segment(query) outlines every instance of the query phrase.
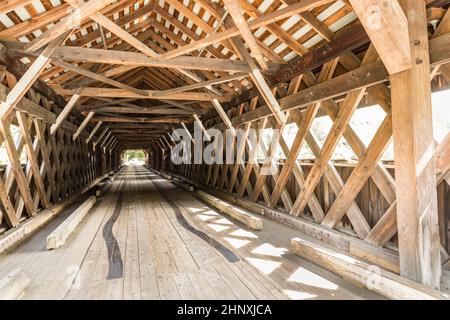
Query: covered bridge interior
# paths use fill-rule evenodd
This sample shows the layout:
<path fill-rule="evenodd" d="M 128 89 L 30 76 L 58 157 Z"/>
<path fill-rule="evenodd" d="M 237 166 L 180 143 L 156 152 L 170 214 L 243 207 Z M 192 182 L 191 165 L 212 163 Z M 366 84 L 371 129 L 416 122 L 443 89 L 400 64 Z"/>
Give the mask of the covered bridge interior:
<path fill-rule="evenodd" d="M 432 0 L 0 0 L 0 298 L 109 299 L 448 299 L 450 287 L 449 239 L 450 198 L 450 94 L 446 95 L 450 79 L 450 1 Z M 193 159 L 204 150 L 211 150 L 215 162 Z M 436 94 L 445 103 L 440 117 L 435 115 Z M 139 150 L 141 164 L 131 161 L 130 150 Z M 435 122 L 440 120 L 444 128 L 437 139 Z M 189 162 L 177 162 L 180 151 Z M 261 133 L 251 140 L 251 130 Z"/>

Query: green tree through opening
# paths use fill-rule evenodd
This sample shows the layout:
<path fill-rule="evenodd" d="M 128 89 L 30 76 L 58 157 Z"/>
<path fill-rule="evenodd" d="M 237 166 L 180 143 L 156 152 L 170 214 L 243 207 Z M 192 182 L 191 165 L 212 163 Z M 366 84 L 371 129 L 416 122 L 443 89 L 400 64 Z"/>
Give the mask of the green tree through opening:
<path fill-rule="evenodd" d="M 126 150 L 123 155 L 122 160 L 123 160 L 123 164 L 128 165 L 141 165 L 145 164 L 146 156 L 145 152 L 142 150 Z"/>

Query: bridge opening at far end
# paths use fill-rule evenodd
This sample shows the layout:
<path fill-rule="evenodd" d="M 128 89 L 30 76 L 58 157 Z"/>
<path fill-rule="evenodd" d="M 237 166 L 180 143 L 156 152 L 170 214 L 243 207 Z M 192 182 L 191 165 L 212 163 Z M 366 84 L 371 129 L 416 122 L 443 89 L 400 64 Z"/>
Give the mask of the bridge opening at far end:
<path fill-rule="evenodd" d="M 141 149 L 127 149 L 129 150 L 124 150 L 121 156 L 121 161 L 122 165 L 131 166 L 140 165 L 144 165 L 148 164 L 148 154 L 145 150 Z"/>

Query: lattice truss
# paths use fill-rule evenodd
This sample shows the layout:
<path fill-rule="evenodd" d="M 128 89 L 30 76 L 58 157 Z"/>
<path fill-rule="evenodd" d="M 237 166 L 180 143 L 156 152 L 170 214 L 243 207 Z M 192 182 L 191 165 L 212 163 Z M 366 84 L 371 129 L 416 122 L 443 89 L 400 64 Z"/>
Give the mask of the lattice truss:
<path fill-rule="evenodd" d="M 301 216 L 318 224 L 349 233 L 374 245 L 383 246 L 394 240 L 397 232 L 396 209 L 396 186 L 392 171 L 379 161 L 393 139 L 390 89 L 385 81 L 369 81 L 358 90 L 346 91 L 344 83 L 361 76 L 365 72 L 377 73 L 380 68 L 384 69 L 374 48 L 371 44 L 367 50 L 357 53 L 349 52 L 322 65 L 317 72 L 308 70 L 270 89 L 287 115 L 288 122 L 279 124 L 261 95 L 255 93 L 250 100 L 248 95 L 235 107 L 228 110 L 227 114 L 235 128 L 243 129 L 245 144 L 239 144 L 233 139 L 231 159 L 243 158 L 247 161 L 243 164 L 185 165 L 174 166 L 170 161 L 170 148 L 174 145 L 169 137 L 163 137 L 153 146 L 153 162 L 161 169 L 175 172 L 179 175 L 256 202 L 262 201 L 268 207 L 283 210 L 295 216 Z M 385 117 L 370 143 L 366 145 L 348 123 L 357 108 L 377 104 L 385 111 Z M 448 184 L 450 180 L 448 176 L 450 137 L 449 133 L 435 151 L 437 180 L 437 186 Z M 350 171 L 345 173 L 331 159 L 341 139 L 345 140 L 359 159 Z M 329 117 L 333 123 L 322 147 L 311 130 L 312 121 L 319 115 Z M 269 145 L 259 136 L 254 145 L 248 137 L 251 129 L 277 128 L 280 132 Z M 432 58 L 431 81 L 450 79 L 447 65 Z M 273 175 L 260 174 L 262 170 L 267 171 L 272 164 L 277 148 L 281 148 L 286 159 L 279 167 L 278 173 Z M 449 31 L 449 12 L 439 23 L 437 28 L 430 31 L 431 38 L 437 39 Z M 316 158 L 311 165 L 302 165 L 298 158 L 303 145 L 308 146 Z M 298 129 L 290 148 L 282 135 L 287 124 L 294 122 Z M 222 130 L 226 127 L 219 118 L 205 122 L 205 127 L 215 127 Z M 373 200 L 381 202 L 373 205 L 382 211 L 376 214 L 369 208 L 360 208 Z M 264 161 L 254 163 L 259 150 L 265 157 Z M 441 236 L 447 240 L 447 224 L 441 221 L 444 225 Z M 226 149 L 215 151 L 225 158 Z M 444 218 L 446 209 L 445 205 L 439 208 Z M 371 199 L 363 199 L 362 189 Z M 433 45 L 438 46 L 438 40 L 430 42 L 433 50 Z M 384 70 L 379 79 L 387 76 Z M 225 142 L 218 145 L 224 148 Z M 439 196 L 446 198 L 446 193 Z M 328 89 L 327 94 L 321 91 Z"/>
<path fill-rule="evenodd" d="M 31 88 L 17 106 L 15 111 L 2 121 L 0 125 L 1 137 L 1 146 L 5 148 L 9 162 L 4 171 L 0 180 L 0 194 L 2 205 L 0 221 L 3 228 L 14 227 L 25 218 L 33 216 L 41 209 L 48 208 L 51 203 L 55 203 L 67 198 L 81 189 L 96 176 L 94 164 L 92 157 L 92 151 L 88 151 L 88 146 L 82 139 L 73 141 L 71 131 L 76 130 L 77 126 L 67 120 L 55 134 L 50 134 L 50 127 L 56 118 L 54 111 L 59 110 L 51 100 Z M 11 73 L 5 72 L 2 77 L 7 85 L 0 84 L 0 90 L 3 97 L 13 88 L 17 80 Z M 12 135 L 12 126 L 18 127 L 20 135 Z M 25 161 L 20 157 L 25 154 Z"/>

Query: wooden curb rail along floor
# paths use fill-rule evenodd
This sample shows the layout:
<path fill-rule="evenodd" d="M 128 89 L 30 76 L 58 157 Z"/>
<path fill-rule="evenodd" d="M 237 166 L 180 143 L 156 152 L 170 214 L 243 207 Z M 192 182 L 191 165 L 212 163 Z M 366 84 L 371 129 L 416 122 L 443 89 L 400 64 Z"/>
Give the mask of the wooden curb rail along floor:
<path fill-rule="evenodd" d="M 49 250 L 58 248 L 64 245 L 65 242 L 70 235 L 77 227 L 95 204 L 96 202 L 96 195 L 92 195 L 86 200 L 62 223 L 47 237 L 47 249 Z M 115 173 L 108 173 L 108 181 L 113 182 L 116 178 L 119 173 L 123 171 L 123 166 Z M 100 196 L 108 186 L 108 182 L 102 186 L 103 191 L 100 191 Z"/>
<path fill-rule="evenodd" d="M 450 300 L 450 296 L 439 291 L 431 289 L 416 282 L 409 280 L 391 272 L 376 267 L 333 248 L 329 248 L 313 240 L 309 240 L 304 237 L 300 238 L 295 238 L 291 240 L 291 251 L 300 256 L 341 276 L 346 280 L 365 287 L 388 298 L 393 299 L 433 300 L 440 299 Z"/>
<path fill-rule="evenodd" d="M 18 245 L 33 234 L 40 228 L 41 228 L 76 201 L 80 197 L 91 189 L 95 187 L 102 181 L 107 178 L 113 178 L 108 181 L 113 181 L 122 168 L 116 173 L 110 172 L 93 181 L 77 194 L 51 208 L 45 210 L 36 216 L 5 235 L 0 240 L 0 253 L 10 249 Z M 96 202 L 96 196 L 92 195 L 86 200 L 46 238 L 47 249 L 54 249 L 63 246 L 66 240 L 76 228 Z M 0 280 L 0 300 L 8 300 L 19 299 L 24 293 L 31 281 L 27 273 L 20 268 L 14 270 Z"/>
<path fill-rule="evenodd" d="M 12 229 L 0 237 L 0 253 L 12 248 L 28 237 L 41 227 L 43 226 L 68 207 L 79 199 L 79 197 L 94 187 L 100 182 L 110 175 L 113 172 L 110 172 L 96 179 L 78 193 L 63 201 L 39 213 L 34 217 L 13 229 Z"/>
<path fill-rule="evenodd" d="M 186 191 L 191 192 L 195 191 L 194 190 L 194 187 L 191 185 L 184 182 L 178 178 L 173 178 L 171 182 L 173 183 L 177 186 L 181 188 Z"/>
<path fill-rule="evenodd" d="M 232 205 L 226 202 L 204 192 L 200 190 L 197 190 L 197 194 L 200 198 L 220 211 L 225 213 L 234 219 L 239 221 L 250 228 L 256 230 L 261 230 L 263 227 L 263 223 L 262 219 L 255 216 L 250 212 L 244 209 L 239 208 Z"/>
<path fill-rule="evenodd" d="M 96 196 L 91 196 L 80 206 L 61 224 L 47 237 L 47 249 L 54 249 L 63 246 L 66 240 L 70 235 L 74 231 L 78 225 L 88 213 L 89 211 L 94 205 L 96 201 Z"/>

